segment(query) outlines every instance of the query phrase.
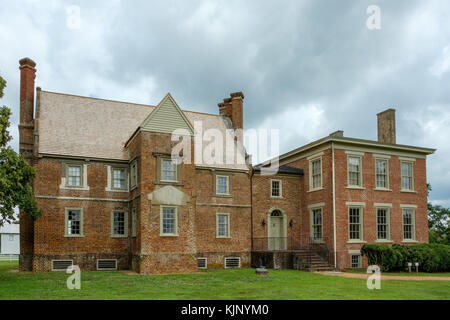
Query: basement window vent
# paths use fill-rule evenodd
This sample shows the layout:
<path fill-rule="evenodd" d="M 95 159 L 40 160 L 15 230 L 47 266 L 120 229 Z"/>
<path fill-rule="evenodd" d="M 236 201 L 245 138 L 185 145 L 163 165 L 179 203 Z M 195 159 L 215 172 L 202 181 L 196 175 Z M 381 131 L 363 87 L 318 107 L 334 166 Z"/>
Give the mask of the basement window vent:
<path fill-rule="evenodd" d="M 198 258 L 197 261 L 198 269 L 207 269 L 207 258 Z"/>
<path fill-rule="evenodd" d="M 240 258 L 238 257 L 231 257 L 229 258 L 225 258 L 225 268 L 240 268 L 241 262 Z"/>
<path fill-rule="evenodd" d="M 97 262 L 97 270 L 105 271 L 108 270 L 117 270 L 117 260 L 115 259 L 98 259 Z"/>
<path fill-rule="evenodd" d="M 52 260 L 52 271 L 66 271 L 68 267 L 73 265 L 73 260 Z"/>

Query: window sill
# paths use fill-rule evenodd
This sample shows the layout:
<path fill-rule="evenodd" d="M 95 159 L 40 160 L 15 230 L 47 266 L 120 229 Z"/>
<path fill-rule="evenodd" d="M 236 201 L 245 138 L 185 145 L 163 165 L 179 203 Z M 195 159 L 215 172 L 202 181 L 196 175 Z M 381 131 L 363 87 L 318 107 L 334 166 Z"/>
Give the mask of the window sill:
<path fill-rule="evenodd" d="M 282 196 L 271 196 L 271 199 L 284 199 L 284 197 Z"/>
<path fill-rule="evenodd" d="M 355 186 L 348 186 L 345 188 L 350 189 L 360 190 L 364 190 L 366 189 L 365 187 Z"/>
<path fill-rule="evenodd" d="M 129 236 L 127 235 L 112 235 L 109 237 L 114 238 L 126 238 Z"/>
<path fill-rule="evenodd" d="M 160 237 L 170 238 L 173 237 L 179 237 L 179 235 L 177 234 L 160 234 Z"/>
<path fill-rule="evenodd" d="M 382 188 L 374 188 L 374 191 L 379 191 L 392 192 L 392 189 Z"/>
<path fill-rule="evenodd" d="M 112 192 L 123 193 L 127 193 L 130 191 L 127 189 L 105 189 L 106 192 Z"/>
<path fill-rule="evenodd" d="M 227 198 L 232 198 L 232 195 L 230 194 L 215 194 L 214 197 Z"/>
<path fill-rule="evenodd" d="M 216 236 L 216 239 L 231 239 L 231 238 L 229 235 L 228 237 Z"/>
<path fill-rule="evenodd" d="M 83 238 L 86 236 L 84 235 L 64 235 L 65 238 Z"/>
<path fill-rule="evenodd" d="M 176 181 L 158 181 L 153 183 L 155 184 L 153 185 L 169 185 L 184 186 L 184 183 Z"/>
<path fill-rule="evenodd" d="M 394 243 L 394 241 L 385 239 L 379 239 L 374 242 L 378 243 Z"/>
<path fill-rule="evenodd" d="M 60 189 L 67 190 L 71 190 L 84 191 L 88 191 L 91 189 L 88 187 L 80 187 L 64 186 L 60 186 Z"/>
<path fill-rule="evenodd" d="M 366 244 L 367 242 L 368 241 L 360 240 L 349 240 L 348 239 L 347 244 Z"/>
<path fill-rule="evenodd" d="M 306 192 L 309 193 L 317 191 L 324 190 L 324 189 L 322 186 L 321 188 L 310 189 L 310 190 Z"/>
<path fill-rule="evenodd" d="M 417 192 L 413 190 L 402 190 L 404 189 L 400 190 L 400 192 L 407 193 L 412 193 L 417 194 Z"/>
<path fill-rule="evenodd" d="M 419 241 L 415 240 L 403 240 L 402 243 L 419 243 Z"/>

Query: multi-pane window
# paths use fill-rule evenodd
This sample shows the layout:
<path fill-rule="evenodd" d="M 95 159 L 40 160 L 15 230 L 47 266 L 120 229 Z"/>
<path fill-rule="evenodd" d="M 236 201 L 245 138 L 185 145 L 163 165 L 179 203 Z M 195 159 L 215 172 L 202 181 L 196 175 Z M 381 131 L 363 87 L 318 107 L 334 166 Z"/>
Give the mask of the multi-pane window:
<path fill-rule="evenodd" d="M 361 268 L 361 255 L 358 255 L 354 254 L 356 255 L 351 255 L 351 268 Z"/>
<path fill-rule="evenodd" d="M 162 207 L 162 234 L 165 235 L 173 235 L 177 234 L 177 225 L 176 208 L 174 207 Z"/>
<path fill-rule="evenodd" d="M 313 240 L 322 240 L 323 234 L 323 229 L 322 225 L 323 221 L 322 220 L 323 216 L 322 212 L 322 208 L 318 208 L 320 209 L 313 209 L 312 212 L 312 232 Z"/>
<path fill-rule="evenodd" d="M 216 176 L 216 193 L 219 194 L 229 194 L 229 176 Z"/>
<path fill-rule="evenodd" d="M 217 237 L 229 237 L 229 215 L 227 214 L 217 214 Z"/>
<path fill-rule="evenodd" d="M 113 235 L 117 235 L 122 236 L 126 235 L 126 216 L 125 212 L 121 211 L 114 211 L 113 214 L 113 221 L 112 225 L 113 229 Z"/>
<path fill-rule="evenodd" d="M 353 208 L 349 208 L 349 236 L 350 240 L 362 240 L 362 210 L 361 208 L 351 207 Z"/>
<path fill-rule="evenodd" d="M 118 189 L 126 189 L 126 170 L 123 168 L 113 168 L 112 173 L 113 179 L 113 188 Z"/>
<path fill-rule="evenodd" d="M 132 211 L 132 236 L 135 237 L 137 233 L 137 210 L 134 208 Z"/>
<path fill-rule="evenodd" d="M 131 187 L 135 187 L 137 184 L 137 163 L 138 162 L 134 161 L 131 166 L 131 173 L 130 177 Z"/>
<path fill-rule="evenodd" d="M 414 210 L 412 209 L 403 209 L 403 214 L 402 212 L 403 218 L 403 238 L 407 240 L 414 240 L 415 238 L 415 229 L 414 214 Z"/>
<path fill-rule="evenodd" d="M 376 162 L 376 187 L 378 188 L 382 188 L 386 189 L 389 187 L 388 184 L 388 161 L 383 159 L 377 159 Z"/>
<path fill-rule="evenodd" d="M 377 208 L 377 239 L 383 240 L 387 240 L 390 238 L 389 231 L 389 210 L 386 208 Z"/>
<path fill-rule="evenodd" d="M 68 210 L 67 213 L 67 235 L 81 235 L 81 210 Z"/>
<path fill-rule="evenodd" d="M 67 169 L 68 180 L 67 181 L 68 186 L 81 187 L 82 175 L 82 168 L 81 166 L 77 166 L 69 165 Z"/>
<path fill-rule="evenodd" d="M 401 165 L 402 186 L 403 191 L 404 190 L 412 190 L 414 189 L 413 180 L 413 164 L 410 162 L 402 162 Z"/>
<path fill-rule="evenodd" d="M 322 177 L 321 159 L 316 159 L 311 162 L 311 177 L 312 189 L 314 189 L 322 187 Z"/>
<path fill-rule="evenodd" d="M 170 159 L 162 159 L 162 180 L 165 181 L 176 181 L 176 164 Z"/>
<path fill-rule="evenodd" d="M 281 197 L 281 181 L 279 180 L 271 180 L 271 196 L 274 197 Z"/>
<path fill-rule="evenodd" d="M 359 157 L 348 157 L 348 185 L 351 186 L 357 186 L 361 187 L 362 186 L 361 179 L 361 158 Z"/>

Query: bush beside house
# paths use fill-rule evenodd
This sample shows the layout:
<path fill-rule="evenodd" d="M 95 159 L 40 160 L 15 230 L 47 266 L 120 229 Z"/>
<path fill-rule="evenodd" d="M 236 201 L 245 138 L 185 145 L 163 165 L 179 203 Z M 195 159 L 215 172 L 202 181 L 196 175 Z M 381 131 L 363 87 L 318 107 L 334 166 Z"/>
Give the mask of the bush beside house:
<path fill-rule="evenodd" d="M 410 261 L 414 265 L 417 261 L 419 264 L 419 270 L 426 272 L 446 272 L 450 271 L 450 246 L 441 244 L 429 244 L 407 245 L 401 245 L 395 244 L 391 246 L 385 245 L 381 245 L 367 244 L 362 247 L 361 254 L 367 257 L 369 265 L 379 265 L 382 271 L 402 271 L 408 268 L 408 264 Z"/>

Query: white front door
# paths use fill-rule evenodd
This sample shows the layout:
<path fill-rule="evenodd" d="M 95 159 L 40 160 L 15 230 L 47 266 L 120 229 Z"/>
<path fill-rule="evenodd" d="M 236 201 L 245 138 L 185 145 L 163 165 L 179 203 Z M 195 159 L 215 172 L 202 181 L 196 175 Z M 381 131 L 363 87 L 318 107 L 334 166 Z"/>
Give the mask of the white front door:
<path fill-rule="evenodd" d="M 275 216 L 271 215 L 269 219 L 269 229 L 268 250 L 286 250 L 286 240 L 284 230 L 284 219 L 283 215 Z"/>

